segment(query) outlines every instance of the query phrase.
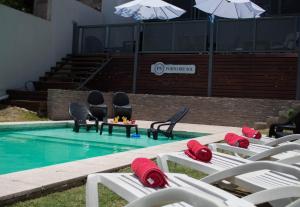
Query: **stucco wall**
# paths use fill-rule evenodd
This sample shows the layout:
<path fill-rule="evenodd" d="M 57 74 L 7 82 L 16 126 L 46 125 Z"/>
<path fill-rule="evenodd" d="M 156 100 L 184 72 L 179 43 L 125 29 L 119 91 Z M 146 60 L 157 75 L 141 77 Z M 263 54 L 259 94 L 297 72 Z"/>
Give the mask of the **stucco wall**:
<path fill-rule="evenodd" d="M 47 21 L 19 11 L 0 4 L 0 26 L 1 24 L 0 40 L 0 96 L 4 94 L 6 89 L 23 87 L 26 80 L 36 79 L 44 73 L 45 69 L 49 69 L 51 62 L 51 51 L 50 46 L 52 45 L 51 32 L 51 23 Z"/>
<path fill-rule="evenodd" d="M 23 88 L 25 82 L 29 80 L 37 80 L 45 71 L 49 71 L 51 66 L 56 65 L 54 63 L 72 51 L 73 21 L 81 25 L 101 24 L 103 20 L 102 13 L 79 2 L 74 0 L 49 0 L 51 15 L 51 20 L 49 21 L 22 12 L 5 6 L 0 3 L 0 23 L 1 27 L 0 38 L 0 96 L 4 95 L 7 89 Z"/>
<path fill-rule="evenodd" d="M 265 121 L 268 116 L 277 116 L 279 111 L 290 107 L 291 105 L 300 103 L 300 101 L 290 100 L 284 100 L 258 99 L 236 98 L 222 98 L 210 97 L 188 96 L 153 95 L 145 94 L 128 94 L 133 108 L 133 118 L 139 120 L 165 120 L 175 113 L 180 107 L 185 106 L 190 108 L 189 112 L 182 122 L 191 123 L 215 125 L 234 126 L 242 126 L 246 124 L 253 126 L 254 122 L 259 121 Z M 53 90 L 48 90 L 48 117 L 53 120 L 64 120 L 69 119 L 68 110 L 69 103 L 74 102 L 79 102 L 84 103 L 88 95 L 88 91 Z M 112 93 L 103 93 L 105 101 L 109 108 L 109 115 L 111 118 Z"/>
<path fill-rule="evenodd" d="M 103 17 L 102 13 L 80 2 L 73 0 L 52 0 L 51 7 L 52 5 L 51 12 L 51 20 L 53 43 L 53 62 L 58 60 L 64 56 L 72 51 L 73 22 L 74 21 L 81 25 L 95 25 L 103 23 Z"/>

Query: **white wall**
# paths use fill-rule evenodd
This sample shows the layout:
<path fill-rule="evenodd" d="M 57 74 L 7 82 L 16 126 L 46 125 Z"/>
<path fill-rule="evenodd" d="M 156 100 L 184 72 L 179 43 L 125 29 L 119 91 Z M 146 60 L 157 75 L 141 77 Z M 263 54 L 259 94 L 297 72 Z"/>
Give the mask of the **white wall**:
<path fill-rule="evenodd" d="M 98 25 L 103 23 L 102 13 L 85 5 L 80 2 L 73 0 L 52 0 L 51 16 L 53 41 L 54 50 L 53 51 L 53 59 L 54 61 L 58 60 L 66 54 L 72 52 L 72 46 L 73 26 L 72 22 L 75 21 L 80 25 Z"/>
<path fill-rule="evenodd" d="M 102 0 L 102 9 L 103 17 L 105 24 L 110 24 L 127 23 L 131 23 L 135 21 L 131 18 L 127 18 L 121 17 L 115 14 L 114 15 L 115 9 L 114 7 L 128 2 L 132 0 Z"/>
<path fill-rule="evenodd" d="M 2 5 L 0 3 L 0 24 L 1 28 L 0 33 L 0 96 L 4 94 L 6 89 L 23 87 L 26 80 L 36 79 L 43 74 L 45 70 L 49 70 L 51 63 L 51 50 L 49 47 L 52 43 L 50 22 Z"/>
<path fill-rule="evenodd" d="M 29 80 L 36 80 L 53 66 L 60 59 L 72 51 L 73 21 L 75 21 L 80 25 L 85 25 L 100 24 L 104 22 L 101 13 L 75 0 L 49 0 L 51 7 L 51 21 L 47 21 L 0 4 L 0 24 L 1 28 L 0 33 L 0 96 L 4 94 L 7 89 L 23 88 L 25 82 Z"/>

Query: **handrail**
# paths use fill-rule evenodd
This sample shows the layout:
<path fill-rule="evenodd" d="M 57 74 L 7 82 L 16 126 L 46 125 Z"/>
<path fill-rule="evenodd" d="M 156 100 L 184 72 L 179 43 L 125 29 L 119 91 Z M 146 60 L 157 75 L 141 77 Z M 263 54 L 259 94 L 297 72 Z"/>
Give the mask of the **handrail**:
<path fill-rule="evenodd" d="M 82 89 L 87 83 L 91 80 L 105 67 L 112 59 L 112 57 L 108 57 L 110 58 L 105 58 L 107 59 L 103 62 L 105 63 L 102 63 L 101 67 L 100 67 L 93 73 L 82 83 L 80 85 L 77 89 L 78 90 Z"/>
<path fill-rule="evenodd" d="M 9 98 L 9 95 L 4 95 L 0 97 L 0 101 L 3 101 Z"/>

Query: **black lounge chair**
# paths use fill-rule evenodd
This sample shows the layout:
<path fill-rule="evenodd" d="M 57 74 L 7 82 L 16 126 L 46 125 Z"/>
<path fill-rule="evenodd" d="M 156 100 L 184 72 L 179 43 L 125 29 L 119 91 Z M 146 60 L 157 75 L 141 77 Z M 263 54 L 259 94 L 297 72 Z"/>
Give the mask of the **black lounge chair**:
<path fill-rule="evenodd" d="M 150 129 L 147 130 L 147 134 L 150 139 L 152 133 L 153 136 L 153 139 L 157 140 L 158 138 L 158 133 L 160 133 L 169 138 L 173 139 L 173 129 L 178 122 L 188 113 L 189 109 L 185 107 L 182 107 L 177 113 L 167 120 L 165 121 L 155 122 L 151 124 Z M 164 126 L 170 126 L 165 130 L 163 130 L 160 128 Z M 157 126 L 158 127 L 154 128 L 156 124 Z"/>
<path fill-rule="evenodd" d="M 129 120 L 131 119 L 132 113 L 132 108 L 130 104 L 128 95 L 126 93 L 122 92 L 118 92 L 113 95 L 113 111 L 114 117 L 115 117 L 119 116 L 120 118 L 125 117 Z"/>
<path fill-rule="evenodd" d="M 89 131 L 91 127 L 95 126 L 96 130 L 97 133 L 98 131 L 99 126 L 98 119 L 92 115 L 86 106 L 78 103 L 71 103 L 69 106 L 69 113 L 71 117 L 72 117 L 74 121 L 74 124 L 73 131 L 78 133 L 81 126 L 85 126 L 87 131 Z M 92 124 L 88 124 L 87 121 L 88 120 L 92 118 L 94 121 L 94 123 Z"/>
<path fill-rule="evenodd" d="M 291 134 L 300 134 L 300 112 L 298 112 L 295 116 L 291 117 L 286 123 L 278 124 L 273 124 L 270 126 L 269 133 L 269 137 L 273 137 L 277 138 Z M 289 132 L 286 131 L 288 130 Z"/>
<path fill-rule="evenodd" d="M 98 121 L 107 121 L 107 115 L 108 111 L 107 106 L 104 102 L 103 94 L 99 91 L 97 90 L 93 90 L 95 91 L 91 91 L 88 96 L 87 101 L 89 105 L 89 109 L 92 115 L 98 119 Z"/>

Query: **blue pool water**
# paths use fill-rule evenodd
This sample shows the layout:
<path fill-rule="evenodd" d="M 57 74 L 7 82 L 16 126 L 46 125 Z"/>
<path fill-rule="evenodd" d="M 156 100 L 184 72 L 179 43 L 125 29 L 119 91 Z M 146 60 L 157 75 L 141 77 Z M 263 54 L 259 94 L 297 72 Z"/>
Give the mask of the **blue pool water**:
<path fill-rule="evenodd" d="M 93 130 L 87 132 L 83 129 L 78 133 L 73 132 L 71 128 L 65 127 L 47 128 L 20 130 L 6 130 L 0 132 L 0 174 L 4 174 L 14 172 L 41 167 L 78 160 L 83 159 L 111 154 L 141 148 L 163 144 L 186 139 L 208 135 L 202 133 L 180 132 L 175 132 L 175 136 L 174 140 L 170 140 L 164 137 L 160 136 L 158 140 L 148 139 L 144 129 L 140 129 L 141 138 L 127 138 L 125 134 L 125 130 L 121 128 L 114 129 L 113 134 L 109 135 L 105 129 L 102 135 L 100 135 Z"/>

